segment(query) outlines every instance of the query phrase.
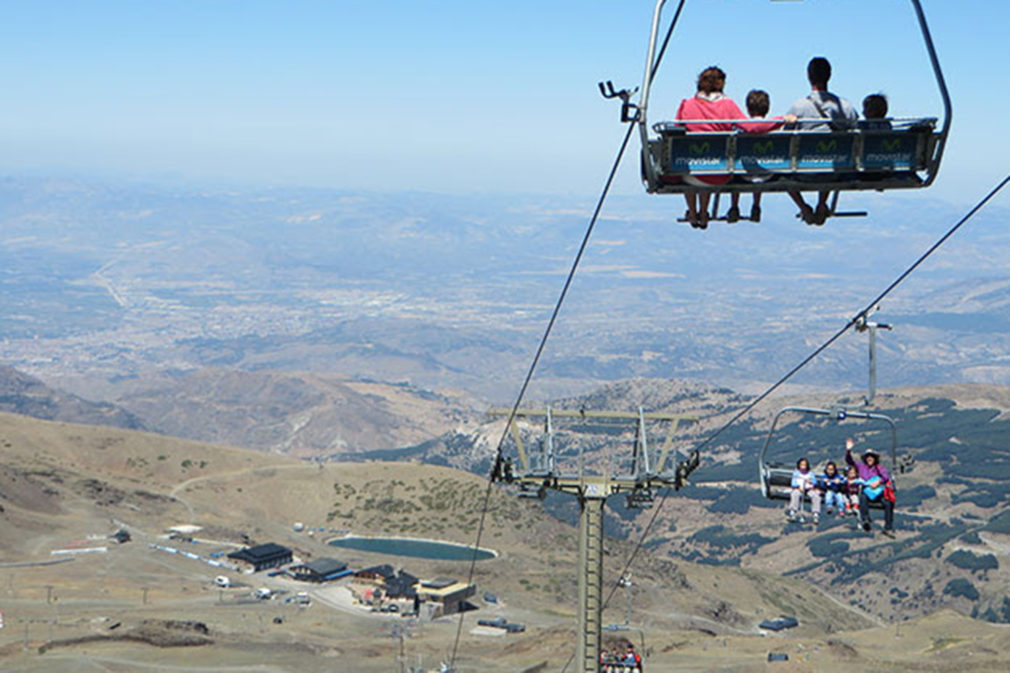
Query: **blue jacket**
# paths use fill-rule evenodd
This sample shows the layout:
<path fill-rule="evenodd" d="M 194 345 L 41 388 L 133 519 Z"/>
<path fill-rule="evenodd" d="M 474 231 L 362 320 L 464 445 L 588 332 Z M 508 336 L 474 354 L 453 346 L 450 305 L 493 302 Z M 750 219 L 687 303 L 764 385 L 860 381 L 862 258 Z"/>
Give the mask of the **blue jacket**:
<path fill-rule="evenodd" d="M 817 486 L 823 490 L 834 492 L 843 492 L 846 486 L 847 479 L 837 472 L 833 477 L 828 477 L 828 475 L 824 474 L 817 475 Z"/>

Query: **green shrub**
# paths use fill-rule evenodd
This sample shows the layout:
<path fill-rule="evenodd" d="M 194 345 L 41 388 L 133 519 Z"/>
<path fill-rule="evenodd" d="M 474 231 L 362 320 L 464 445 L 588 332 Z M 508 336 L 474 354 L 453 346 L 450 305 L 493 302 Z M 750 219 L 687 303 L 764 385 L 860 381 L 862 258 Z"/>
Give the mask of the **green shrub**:
<path fill-rule="evenodd" d="M 972 601 L 977 601 L 980 595 L 978 591 L 975 587 L 968 579 L 958 578 L 949 581 L 943 590 L 944 594 L 953 597 L 964 597 Z"/>
<path fill-rule="evenodd" d="M 984 571 L 999 568 L 999 562 L 993 554 L 978 555 L 966 550 L 957 550 L 945 559 L 946 561 L 957 567 L 971 571 Z"/>
<path fill-rule="evenodd" d="M 741 488 L 725 491 L 707 507 L 708 511 L 716 513 L 746 514 L 751 507 L 777 507 L 778 505 L 768 500 L 755 488 Z"/>
<path fill-rule="evenodd" d="M 1010 534 L 1010 510 L 1007 510 L 989 520 L 983 530 L 997 533 Z"/>
<path fill-rule="evenodd" d="M 830 536 L 818 536 L 808 540 L 807 545 L 813 556 L 821 558 L 827 557 L 840 556 L 848 552 L 850 548 L 849 543 L 843 540 L 832 539 Z"/>

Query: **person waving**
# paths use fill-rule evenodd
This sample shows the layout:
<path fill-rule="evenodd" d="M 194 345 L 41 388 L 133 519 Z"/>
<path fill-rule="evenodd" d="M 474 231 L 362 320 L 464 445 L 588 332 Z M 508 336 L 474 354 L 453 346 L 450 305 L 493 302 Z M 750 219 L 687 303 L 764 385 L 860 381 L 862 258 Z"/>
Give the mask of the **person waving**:
<path fill-rule="evenodd" d="M 851 453 L 856 443 L 852 437 L 846 439 L 846 450 L 845 459 L 847 464 L 856 468 L 863 485 L 859 498 L 859 508 L 863 531 L 869 532 L 871 528 L 870 510 L 870 502 L 881 502 L 884 512 L 884 527 L 883 534 L 889 537 L 894 537 L 893 528 L 894 506 L 895 501 L 892 478 L 889 472 L 880 462 L 880 457 L 874 450 L 869 448 L 862 453 L 861 460 L 855 459 Z"/>

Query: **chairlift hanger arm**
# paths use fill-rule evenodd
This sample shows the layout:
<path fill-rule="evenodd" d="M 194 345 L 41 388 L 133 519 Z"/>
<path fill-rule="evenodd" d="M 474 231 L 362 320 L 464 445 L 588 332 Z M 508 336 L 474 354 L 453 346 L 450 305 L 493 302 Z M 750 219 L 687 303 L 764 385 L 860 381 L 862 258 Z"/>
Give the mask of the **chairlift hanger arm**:
<path fill-rule="evenodd" d="M 952 106 L 949 94 L 924 13 L 919 0 L 911 0 L 914 9 L 920 26 L 921 31 L 934 73 L 944 106 L 944 121 L 935 150 L 933 161 L 938 166 L 941 160 L 952 119 Z M 935 179 L 936 171 L 931 171 L 926 184 L 930 184 Z"/>
<path fill-rule="evenodd" d="M 881 421 L 887 424 L 891 431 L 892 446 L 891 450 L 892 464 L 896 464 L 897 435 L 895 421 L 885 414 L 837 408 L 833 409 L 805 407 L 801 406 L 789 406 L 781 409 L 776 413 L 759 455 L 760 467 L 762 471 L 766 468 L 767 451 L 781 417 L 787 413 L 795 413 L 826 417 L 833 417 L 838 421 L 850 419 L 872 420 Z"/>

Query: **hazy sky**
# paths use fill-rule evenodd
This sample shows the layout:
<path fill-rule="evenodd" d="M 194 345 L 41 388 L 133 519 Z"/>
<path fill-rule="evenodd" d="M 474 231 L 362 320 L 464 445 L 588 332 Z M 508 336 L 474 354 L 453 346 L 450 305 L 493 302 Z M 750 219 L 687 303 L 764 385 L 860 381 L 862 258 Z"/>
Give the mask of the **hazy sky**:
<path fill-rule="evenodd" d="M 418 189 L 448 192 L 554 192 L 596 194 L 623 133 L 616 104 L 600 98 L 595 83 L 606 78 L 629 88 L 641 83 L 652 0 L 512 0 L 506 4 L 468 0 L 319 1 L 202 0 L 198 1 L 7 0 L 0 5 L 0 170 L 8 174 L 41 173 L 291 184 L 385 190 Z M 727 92 L 739 101 L 754 87 L 769 89 L 776 112 L 806 92 L 805 65 L 811 55 L 827 55 L 836 67 L 832 89 L 856 102 L 873 90 L 889 94 L 894 115 L 941 115 L 940 101 L 909 0 L 690 0 L 657 82 L 649 118 L 671 117 L 702 67 L 718 63 L 729 73 Z M 954 102 L 954 124 L 945 166 L 932 195 L 956 202 L 971 200 L 1007 173 L 1010 137 L 1000 116 L 1010 109 L 1008 26 L 1010 3 L 998 0 L 923 0 Z M 629 157 L 617 188 L 627 194 L 638 190 L 637 157 Z"/>

